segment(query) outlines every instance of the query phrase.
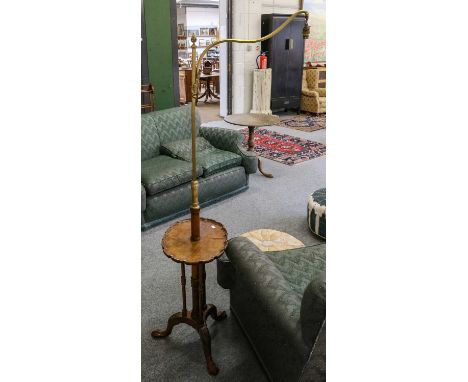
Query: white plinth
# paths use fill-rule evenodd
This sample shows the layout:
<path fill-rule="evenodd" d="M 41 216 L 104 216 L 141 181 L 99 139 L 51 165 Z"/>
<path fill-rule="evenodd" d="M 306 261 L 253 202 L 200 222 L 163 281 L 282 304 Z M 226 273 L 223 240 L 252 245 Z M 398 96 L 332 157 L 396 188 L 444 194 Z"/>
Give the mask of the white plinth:
<path fill-rule="evenodd" d="M 253 86 L 252 109 L 250 113 L 268 114 L 269 115 L 273 114 L 270 108 L 271 98 L 271 83 L 272 69 L 270 68 L 268 69 L 254 69 L 253 78 Z"/>

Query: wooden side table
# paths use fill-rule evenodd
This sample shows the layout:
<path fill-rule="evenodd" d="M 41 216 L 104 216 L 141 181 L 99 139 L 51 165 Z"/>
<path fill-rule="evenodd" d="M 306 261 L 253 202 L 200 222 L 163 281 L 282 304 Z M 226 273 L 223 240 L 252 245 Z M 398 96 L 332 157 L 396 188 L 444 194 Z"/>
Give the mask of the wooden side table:
<path fill-rule="evenodd" d="M 213 73 L 208 75 L 202 74 L 200 76 L 200 82 L 205 80 L 206 86 L 205 91 L 202 95 L 198 96 L 198 99 L 205 97 L 205 104 L 210 99 L 214 98 L 219 99 L 218 95 L 215 92 L 211 90 L 211 86 L 210 85 L 213 80 L 213 84 L 215 80 L 215 79 L 219 79 L 219 73 Z"/>
<path fill-rule="evenodd" d="M 278 116 L 274 115 L 261 114 L 257 113 L 247 113 L 243 114 L 235 114 L 229 115 L 224 118 L 225 121 L 232 124 L 244 126 L 247 126 L 249 130 L 248 145 L 248 151 L 254 151 L 255 144 L 254 141 L 254 129 L 257 127 L 279 124 L 280 120 Z M 260 173 L 266 177 L 273 178 L 272 174 L 264 172 L 259 157 L 258 159 L 258 168 Z"/>
<path fill-rule="evenodd" d="M 164 254 L 174 261 L 181 264 L 182 306 L 182 311 L 174 314 L 168 319 L 167 329 L 163 330 L 154 330 L 151 334 L 153 338 L 162 338 L 170 335 L 174 326 L 181 323 L 192 326 L 199 334 L 202 342 L 208 373 L 212 375 L 218 374 L 219 370 L 212 358 L 211 351 L 211 338 L 206 323 L 208 317 L 210 316 L 217 321 L 221 321 L 227 317 L 224 311 L 218 311 L 215 305 L 206 303 L 206 290 L 205 283 L 206 277 L 205 264 L 214 260 L 222 255 L 227 245 L 227 232 L 222 224 L 210 219 L 200 218 L 200 241 L 191 242 L 191 223 L 190 219 L 177 222 L 167 230 L 162 240 L 162 247 Z M 192 288 L 192 310 L 188 312 L 186 304 L 186 291 L 185 264 L 192 266 L 191 284 Z"/>

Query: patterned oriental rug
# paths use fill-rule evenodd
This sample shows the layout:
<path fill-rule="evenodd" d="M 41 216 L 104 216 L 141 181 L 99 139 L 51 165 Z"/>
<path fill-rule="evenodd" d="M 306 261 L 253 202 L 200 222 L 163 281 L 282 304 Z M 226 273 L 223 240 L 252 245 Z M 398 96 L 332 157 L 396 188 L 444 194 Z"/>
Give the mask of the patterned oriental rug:
<path fill-rule="evenodd" d="M 286 116 L 280 117 L 281 121 L 280 126 L 286 127 L 306 132 L 310 132 L 326 128 L 326 113 L 316 115 L 307 113 L 309 114 L 302 114 L 294 116 Z"/>
<path fill-rule="evenodd" d="M 326 154 L 326 146 L 318 142 L 307 140 L 300 138 L 274 132 L 269 130 L 259 128 L 254 131 L 255 149 L 255 153 L 259 156 L 279 162 L 288 165 L 293 165 L 322 156 Z M 247 150 L 248 144 L 248 129 L 240 130 L 244 136 L 243 145 Z"/>

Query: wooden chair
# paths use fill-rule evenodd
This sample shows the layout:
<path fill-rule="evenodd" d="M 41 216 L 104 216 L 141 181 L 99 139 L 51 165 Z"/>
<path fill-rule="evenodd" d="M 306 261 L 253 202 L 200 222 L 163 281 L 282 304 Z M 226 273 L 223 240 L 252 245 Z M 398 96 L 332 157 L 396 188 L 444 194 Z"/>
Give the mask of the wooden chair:
<path fill-rule="evenodd" d="M 149 112 L 147 111 L 151 112 L 155 110 L 154 99 L 154 87 L 150 84 L 142 84 L 141 87 L 141 109 L 142 113 Z"/>

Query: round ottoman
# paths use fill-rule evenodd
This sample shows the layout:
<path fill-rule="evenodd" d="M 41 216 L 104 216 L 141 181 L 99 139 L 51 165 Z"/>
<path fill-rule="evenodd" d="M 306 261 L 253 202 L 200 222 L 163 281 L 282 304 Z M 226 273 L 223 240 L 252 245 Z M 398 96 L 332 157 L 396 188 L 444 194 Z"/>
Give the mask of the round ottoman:
<path fill-rule="evenodd" d="M 308 222 L 310 230 L 315 234 L 324 239 L 326 238 L 326 188 L 322 188 L 317 190 L 309 196 L 307 211 L 308 209 Z"/>
<path fill-rule="evenodd" d="M 241 237 L 246 237 L 262 251 L 278 251 L 283 250 L 303 247 L 305 246 L 302 242 L 290 235 L 286 233 L 279 231 L 268 229 L 259 229 L 242 234 Z"/>

